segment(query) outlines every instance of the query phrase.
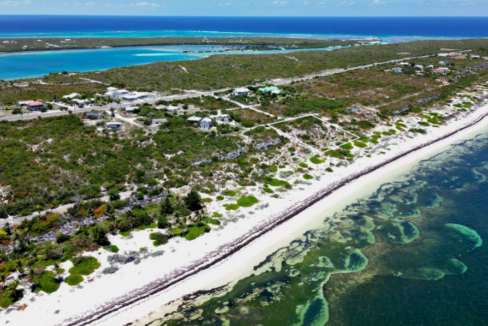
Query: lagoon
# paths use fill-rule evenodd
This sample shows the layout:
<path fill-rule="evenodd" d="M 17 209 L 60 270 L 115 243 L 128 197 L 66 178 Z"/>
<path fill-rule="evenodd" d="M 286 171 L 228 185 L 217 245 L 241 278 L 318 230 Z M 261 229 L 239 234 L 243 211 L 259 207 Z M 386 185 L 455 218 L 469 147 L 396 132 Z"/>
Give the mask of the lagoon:
<path fill-rule="evenodd" d="M 9 80 L 40 77 L 53 72 L 80 72 L 105 70 L 118 67 L 147 64 L 159 61 L 174 61 L 193 60 L 207 57 L 212 55 L 249 54 L 289 53 L 303 51 L 332 50 L 340 47 L 309 49 L 276 50 L 258 51 L 232 51 L 222 52 L 229 47 L 200 45 L 189 45 L 185 46 L 153 46 L 127 47 L 102 49 L 40 51 L 7 53 L 0 54 L 0 79 Z M 184 51 L 191 51 L 195 52 L 204 51 L 206 53 L 184 53 Z"/>

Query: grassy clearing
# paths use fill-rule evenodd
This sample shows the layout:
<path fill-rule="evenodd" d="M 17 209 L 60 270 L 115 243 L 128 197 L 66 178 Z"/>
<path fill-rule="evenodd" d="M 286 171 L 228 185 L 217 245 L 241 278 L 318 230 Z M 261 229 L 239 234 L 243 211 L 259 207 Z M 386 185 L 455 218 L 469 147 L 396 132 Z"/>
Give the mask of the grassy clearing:
<path fill-rule="evenodd" d="M 96 258 L 92 257 L 83 257 L 80 262 L 77 263 L 69 270 L 70 274 L 89 275 L 99 268 L 101 264 L 100 264 Z"/>
<path fill-rule="evenodd" d="M 72 274 L 66 278 L 66 283 L 71 286 L 75 286 L 79 284 L 84 280 L 83 276 L 82 276 L 78 274 Z"/>

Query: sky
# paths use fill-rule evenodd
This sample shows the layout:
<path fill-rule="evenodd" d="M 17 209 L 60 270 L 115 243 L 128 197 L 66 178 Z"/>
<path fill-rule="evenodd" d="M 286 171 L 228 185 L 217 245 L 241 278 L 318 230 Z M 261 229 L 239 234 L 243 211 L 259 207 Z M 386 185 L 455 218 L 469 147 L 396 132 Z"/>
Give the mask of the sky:
<path fill-rule="evenodd" d="M 0 15 L 40 14 L 45 15 L 53 14 L 58 15 L 140 15 L 163 16 L 481 16 L 486 16 L 488 12 L 488 0 L 237 0 L 146 0 L 124 0 L 120 1 L 108 0 L 80 0 L 76 1 L 60 0 L 0 0 Z"/>

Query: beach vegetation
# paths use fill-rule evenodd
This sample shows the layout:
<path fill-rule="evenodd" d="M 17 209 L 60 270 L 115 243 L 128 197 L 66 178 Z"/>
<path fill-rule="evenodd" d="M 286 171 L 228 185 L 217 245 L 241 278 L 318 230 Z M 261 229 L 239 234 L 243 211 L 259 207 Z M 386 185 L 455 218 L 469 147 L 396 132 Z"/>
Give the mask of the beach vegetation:
<path fill-rule="evenodd" d="M 99 268 L 101 264 L 98 261 L 95 257 L 77 257 L 73 258 L 73 260 L 74 266 L 69 270 L 70 274 L 89 275 Z"/>
<path fill-rule="evenodd" d="M 169 237 L 159 232 L 155 233 L 151 233 L 150 236 L 150 240 L 153 240 L 153 244 L 154 246 L 158 246 L 163 245 L 167 243 L 169 239 Z"/>
<path fill-rule="evenodd" d="M 67 284 L 71 286 L 75 286 L 79 284 L 84 281 L 84 279 L 82 275 L 78 274 L 72 274 L 68 276 L 65 281 L 66 281 Z"/>
<path fill-rule="evenodd" d="M 312 176 L 308 174 L 304 174 L 303 177 L 305 180 L 309 180 L 313 179 L 313 176 Z"/>

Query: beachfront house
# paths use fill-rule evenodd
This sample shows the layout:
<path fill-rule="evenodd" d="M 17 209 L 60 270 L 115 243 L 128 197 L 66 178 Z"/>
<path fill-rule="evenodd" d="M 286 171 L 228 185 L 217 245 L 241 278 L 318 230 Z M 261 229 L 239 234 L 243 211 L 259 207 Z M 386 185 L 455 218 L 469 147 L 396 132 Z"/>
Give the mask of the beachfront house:
<path fill-rule="evenodd" d="M 402 66 L 410 66 L 410 64 L 406 62 L 401 62 L 397 65 Z"/>
<path fill-rule="evenodd" d="M 203 118 L 200 123 L 201 127 L 201 131 L 209 131 L 211 129 L 212 125 L 211 126 L 212 120 L 208 118 Z"/>
<path fill-rule="evenodd" d="M 271 86 L 267 87 L 259 88 L 259 91 L 263 93 L 279 94 L 282 92 L 275 86 Z"/>
<path fill-rule="evenodd" d="M 423 65 L 418 64 L 413 67 L 416 69 L 423 70 L 424 69 Z"/>
<path fill-rule="evenodd" d="M 437 68 L 432 71 L 435 73 L 444 73 L 444 70 L 441 68 Z"/>
<path fill-rule="evenodd" d="M 444 65 L 442 66 L 447 65 L 450 63 L 447 61 L 439 61 L 438 64 L 440 65 Z"/>
<path fill-rule="evenodd" d="M 444 73 L 446 72 L 449 72 L 451 70 L 449 68 L 443 67 L 439 69 L 443 69 L 442 70 Z"/>
<path fill-rule="evenodd" d="M 429 65 L 425 68 L 428 69 L 432 69 L 430 70 L 434 69 L 434 66 L 433 65 Z"/>
<path fill-rule="evenodd" d="M 105 127 L 109 129 L 120 130 L 123 128 L 123 124 L 120 122 L 106 122 L 105 125 Z"/>
<path fill-rule="evenodd" d="M 38 111 L 43 109 L 47 107 L 46 106 L 44 103 L 37 101 L 32 101 L 34 102 L 29 102 L 27 105 L 27 109 L 30 111 Z"/>
<path fill-rule="evenodd" d="M 160 125 L 167 122 L 168 120 L 164 118 L 160 119 L 152 119 L 152 123 L 155 125 Z"/>
<path fill-rule="evenodd" d="M 233 90 L 232 94 L 235 96 L 247 96 L 251 91 L 247 88 L 237 88 Z"/>
<path fill-rule="evenodd" d="M 395 67 L 397 68 L 393 68 L 392 71 L 396 73 L 402 73 L 403 71 L 403 69 L 401 68 Z"/>

